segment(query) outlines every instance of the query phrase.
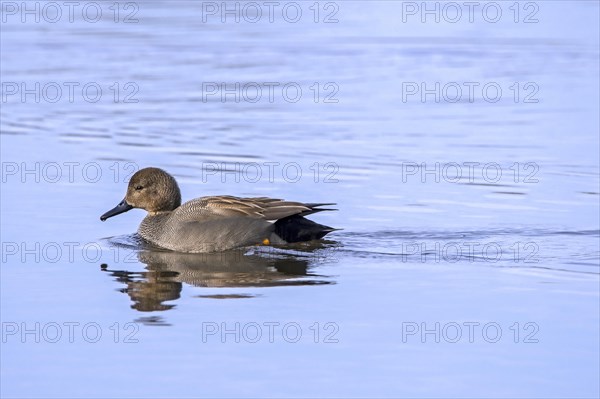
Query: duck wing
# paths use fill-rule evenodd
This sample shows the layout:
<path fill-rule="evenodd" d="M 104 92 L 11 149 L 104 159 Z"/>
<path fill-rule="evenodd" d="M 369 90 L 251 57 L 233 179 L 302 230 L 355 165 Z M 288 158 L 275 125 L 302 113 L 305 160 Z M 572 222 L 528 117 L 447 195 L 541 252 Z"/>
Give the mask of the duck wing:
<path fill-rule="evenodd" d="M 175 212 L 185 218 L 186 221 L 204 221 L 227 218 L 251 218 L 260 219 L 273 222 L 286 217 L 294 215 L 305 215 L 326 209 L 317 209 L 318 207 L 326 204 L 308 204 L 265 197 L 257 197 L 245 198 L 223 195 L 225 196 L 210 196 L 198 198 L 187 202 L 181 205 Z"/>

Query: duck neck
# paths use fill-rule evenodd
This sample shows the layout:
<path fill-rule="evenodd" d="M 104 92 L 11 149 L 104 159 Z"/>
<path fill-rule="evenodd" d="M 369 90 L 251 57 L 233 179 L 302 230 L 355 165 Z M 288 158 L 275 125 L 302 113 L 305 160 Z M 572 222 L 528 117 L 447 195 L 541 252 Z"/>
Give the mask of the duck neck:
<path fill-rule="evenodd" d="M 158 212 L 148 213 L 141 223 L 138 229 L 138 234 L 146 240 L 154 243 L 158 243 L 161 235 L 164 231 L 166 223 L 170 216 L 172 212 L 169 211 L 165 212 Z"/>

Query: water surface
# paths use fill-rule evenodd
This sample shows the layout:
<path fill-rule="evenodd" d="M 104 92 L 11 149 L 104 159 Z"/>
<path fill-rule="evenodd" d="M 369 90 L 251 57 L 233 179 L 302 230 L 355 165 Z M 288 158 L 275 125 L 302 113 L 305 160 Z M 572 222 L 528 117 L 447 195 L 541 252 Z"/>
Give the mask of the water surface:
<path fill-rule="evenodd" d="M 511 2 L 499 2 L 503 16 L 494 24 L 476 13 L 472 23 L 464 16 L 455 23 L 409 13 L 408 2 L 319 2 L 317 24 L 312 2 L 295 2 L 304 12 L 295 24 L 276 14 L 272 23 L 264 16 L 257 22 L 227 20 L 192 1 L 149 1 L 121 10 L 116 23 L 110 3 L 101 3 L 103 18 L 94 24 L 79 15 L 52 23 L 5 13 L 2 25 L 2 143 L 1 392 L 3 397 L 245 397 L 249 396 L 422 397 L 597 397 L 599 393 L 599 240 L 598 3 L 562 1 L 520 3 L 517 24 Z M 184 199 L 215 194 L 276 197 L 309 202 L 336 202 L 339 210 L 312 216 L 318 222 L 343 229 L 328 236 L 326 241 L 285 247 L 257 247 L 224 254 L 177 254 L 145 246 L 134 233 L 144 214 L 136 209 L 101 224 L 98 217 L 122 199 L 131 173 L 145 166 L 163 167 L 178 179 Z M 223 83 L 240 91 L 222 97 L 214 88 Z M 40 100 L 19 90 L 34 88 L 40 83 Z M 503 90 L 496 102 L 493 92 L 481 92 L 484 86 Z M 99 86 L 103 94 L 94 102 L 94 89 Z M 56 84 L 64 90 L 54 103 Z M 303 90 L 296 102 L 293 89 Z"/>

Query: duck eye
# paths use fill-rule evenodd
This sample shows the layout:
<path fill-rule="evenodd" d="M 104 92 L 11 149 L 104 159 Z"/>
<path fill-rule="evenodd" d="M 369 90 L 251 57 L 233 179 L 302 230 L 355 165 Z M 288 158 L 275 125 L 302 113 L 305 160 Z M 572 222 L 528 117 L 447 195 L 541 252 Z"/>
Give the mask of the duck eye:
<path fill-rule="evenodd" d="M 135 190 L 139 191 L 143 189 L 143 186 L 139 185 L 135 187 Z"/>

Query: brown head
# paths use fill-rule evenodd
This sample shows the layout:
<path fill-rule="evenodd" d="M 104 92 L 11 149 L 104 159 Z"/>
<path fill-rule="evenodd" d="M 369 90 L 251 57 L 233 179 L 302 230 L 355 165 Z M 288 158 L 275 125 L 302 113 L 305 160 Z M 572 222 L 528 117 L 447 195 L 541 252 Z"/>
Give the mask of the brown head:
<path fill-rule="evenodd" d="M 150 213 L 172 211 L 181 205 L 181 193 L 176 181 L 171 175 L 161 169 L 151 167 L 142 169 L 135 173 L 131 178 L 129 182 L 125 199 L 114 208 L 102 215 L 100 219 L 104 221 L 109 218 L 134 208 L 144 209 Z"/>

